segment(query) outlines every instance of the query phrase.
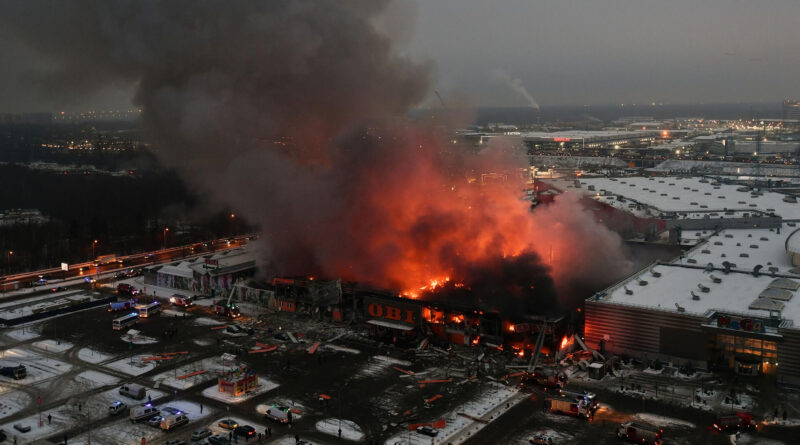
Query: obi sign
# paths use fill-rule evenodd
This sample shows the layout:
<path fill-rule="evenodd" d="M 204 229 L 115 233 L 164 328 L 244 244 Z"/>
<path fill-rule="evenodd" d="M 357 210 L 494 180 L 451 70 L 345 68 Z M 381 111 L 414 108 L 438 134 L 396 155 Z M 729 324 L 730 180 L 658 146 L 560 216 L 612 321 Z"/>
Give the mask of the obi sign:
<path fill-rule="evenodd" d="M 750 332 L 763 333 L 765 330 L 764 324 L 761 319 L 753 318 L 746 318 L 724 314 L 717 314 L 717 327 Z"/>
<path fill-rule="evenodd" d="M 395 302 L 390 302 L 373 299 L 365 299 L 366 312 L 369 318 L 377 319 L 381 319 L 413 325 L 416 323 L 419 307 Z"/>

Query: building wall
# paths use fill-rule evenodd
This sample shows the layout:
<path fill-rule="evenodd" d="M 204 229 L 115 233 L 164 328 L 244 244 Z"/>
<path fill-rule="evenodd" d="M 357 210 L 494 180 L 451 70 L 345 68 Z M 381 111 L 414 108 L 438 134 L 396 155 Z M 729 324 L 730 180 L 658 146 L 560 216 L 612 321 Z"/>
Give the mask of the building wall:
<path fill-rule="evenodd" d="M 670 311 L 636 307 L 596 301 L 587 300 L 585 308 L 585 330 L 584 334 L 586 342 L 598 348 L 602 341 L 606 351 L 618 354 L 625 354 L 652 359 L 657 358 L 665 360 L 691 361 L 695 366 L 706 368 L 708 358 L 708 344 L 705 333 L 701 329 L 701 324 L 705 321 L 704 317 L 677 313 Z M 689 338 L 697 341 L 686 342 Z"/>
<path fill-rule="evenodd" d="M 778 343 L 778 382 L 794 385 L 800 385 L 800 329 L 780 329 L 780 333 L 783 337 L 783 341 Z"/>

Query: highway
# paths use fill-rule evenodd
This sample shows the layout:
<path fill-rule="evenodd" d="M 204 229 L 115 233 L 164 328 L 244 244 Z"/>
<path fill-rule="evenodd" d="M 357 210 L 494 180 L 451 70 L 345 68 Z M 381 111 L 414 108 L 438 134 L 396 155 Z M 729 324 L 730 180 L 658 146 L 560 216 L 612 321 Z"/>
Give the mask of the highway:
<path fill-rule="evenodd" d="M 31 286 L 43 276 L 49 281 L 65 280 L 83 277 L 89 277 L 115 271 L 146 266 L 154 264 L 168 262 L 186 257 L 236 248 L 247 244 L 248 240 L 258 238 L 255 234 L 246 235 L 219 239 L 166 248 L 154 251 L 116 257 L 115 261 L 105 264 L 95 265 L 95 261 L 91 261 L 77 264 L 70 264 L 66 272 L 59 268 L 53 268 L 8 275 L 0 277 L 0 290 L 7 291 L 26 288 Z M 46 284 L 39 285 L 42 289 L 49 288 Z"/>

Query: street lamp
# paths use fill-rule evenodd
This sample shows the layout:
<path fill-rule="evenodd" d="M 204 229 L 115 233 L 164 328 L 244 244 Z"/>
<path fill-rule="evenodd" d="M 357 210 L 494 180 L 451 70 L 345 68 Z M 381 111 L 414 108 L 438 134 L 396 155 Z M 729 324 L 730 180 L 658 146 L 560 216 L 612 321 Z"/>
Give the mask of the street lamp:
<path fill-rule="evenodd" d="M 169 230 L 169 228 L 167 227 L 165 227 L 163 233 L 163 248 L 166 249 L 166 241 L 167 233 Z"/>
<path fill-rule="evenodd" d="M 95 252 L 95 248 L 98 243 L 98 240 L 94 239 L 92 243 L 92 259 L 93 261 L 96 257 Z"/>

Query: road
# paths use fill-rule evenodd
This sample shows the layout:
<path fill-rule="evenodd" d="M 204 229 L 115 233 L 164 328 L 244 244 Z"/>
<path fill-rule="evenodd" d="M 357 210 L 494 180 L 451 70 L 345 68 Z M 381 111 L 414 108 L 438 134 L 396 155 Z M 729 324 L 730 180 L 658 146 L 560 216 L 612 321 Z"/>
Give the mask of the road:
<path fill-rule="evenodd" d="M 233 238 L 220 239 L 174 247 L 154 251 L 119 257 L 114 262 L 95 266 L 95 262 L 88 262 L 69 265 L 68 270 L 63 272 L 60 268 L 45 269 L 0 277 L 0 301 L 12 301 L 15 292 L 5 292 L 15 288 L 24 289 L 41 278 L 45 277 L 49 280 L 48 284 L 33 286 L 40 289 L 39 293 L 46 293 L 53 287 L 63 281 L 85 277 L 92 277 L 107 273 L 156 264 L 208 253 L 240 247 L 246 244 L 249 239 L 253 239 L 257 235 L 247 235 Z M 25 293 L 26 298 L 34 294 Z"/>

